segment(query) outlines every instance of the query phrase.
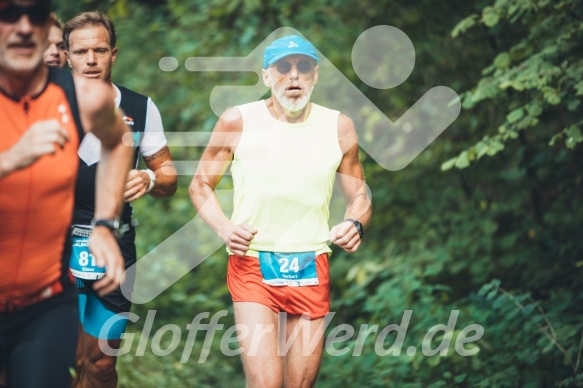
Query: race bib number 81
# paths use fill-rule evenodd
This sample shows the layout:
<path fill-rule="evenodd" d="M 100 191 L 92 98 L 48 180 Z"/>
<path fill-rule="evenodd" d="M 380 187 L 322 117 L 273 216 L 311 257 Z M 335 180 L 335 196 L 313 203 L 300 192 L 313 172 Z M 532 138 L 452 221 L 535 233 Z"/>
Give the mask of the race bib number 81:
<path fill-rule="evenodd" d="M 317 276 L 316 265 L 315 260 L 316 256 L 315 252 L 299 252 L 291 253 L 269 252 L 259 251 L 260 268 L 262 273 L 264 283 L 274 286 L 303 286 L 318 285 L 319 283 Z"/>
<path fill-rule="evenodd" d="M 105 268 L 96 266 L 95 259 L 88 249 L 88 237 L 72 237 L 72 251 L 69 264 L 72 274 L 77 278 L 88 280 L 97 280 L 102 278 L 105 274 Z"/>

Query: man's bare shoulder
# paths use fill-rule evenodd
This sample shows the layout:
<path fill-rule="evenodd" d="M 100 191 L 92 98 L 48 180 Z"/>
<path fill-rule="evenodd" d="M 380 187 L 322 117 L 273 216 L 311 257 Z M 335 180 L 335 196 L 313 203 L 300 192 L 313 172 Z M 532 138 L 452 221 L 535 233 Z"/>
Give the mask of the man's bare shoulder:
<path fill-rule="evenodd" d="M 223 132 L 241 132 L 243 127 L 243 120 L 241 112 L 238 107 L 231 107 L 226 110 L 221 115 L 217 124 L 214 131 Z"/>
<path fill-rule="evenodd" d="M 339 134 L 346 135 L 352 135 L 356 136 L 356 133 L 354 125 L 353 120 L 346 115 L 342 113 L 340 113 L 338 119 L 338 128 Z"/>
<path fill-rule="evenodd" d="M 356 144 L 358 144 L 358 140 L 353 121 L 349 117 L 342 113 L 340 113 L 338 119 L 338 138 L 343 154 L 349 149 Z"/>

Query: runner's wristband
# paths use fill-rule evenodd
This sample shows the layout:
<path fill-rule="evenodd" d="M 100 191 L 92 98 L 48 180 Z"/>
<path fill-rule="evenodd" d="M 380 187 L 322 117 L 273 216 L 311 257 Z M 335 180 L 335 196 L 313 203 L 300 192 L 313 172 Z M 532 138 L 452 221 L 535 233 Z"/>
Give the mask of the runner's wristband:
<path fill-rule="evenodd" d="M 115 237 L 119 237 L 123 234 L 121 233 L 120 232 L 120 227 L 121 225 L 119 217 L 114 217 L 116 218 L 102 219 L 93 219 L 91 222 L 91 228 L 93 229 L 98 226 L 103 226 L 109 229 Z"/>
<path fill-rule="evenodd" d="M 151 191 L 154 186 L 156 181 L 156 177 L 154 172 L 152 170 L 148 169 L 144 170 L 140 170 L 147 173 L 150 178 L 150 183 L 148 188 L 146 191 L 146 193 L 150 191 Z"/>
<path fill-rule="evenodd" d="M 348 219 L 344 220 L 350 222 L 354 224 L 358 232 L 361 239 L 363 238 L 364 233 L 364 229 L 362 224 L 358 221 L 354 219 Z"/>

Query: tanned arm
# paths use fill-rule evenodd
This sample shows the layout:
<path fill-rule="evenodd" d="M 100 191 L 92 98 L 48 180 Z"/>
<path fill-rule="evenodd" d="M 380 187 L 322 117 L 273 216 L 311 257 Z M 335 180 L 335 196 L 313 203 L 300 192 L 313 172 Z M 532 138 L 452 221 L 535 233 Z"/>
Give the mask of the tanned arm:
<path fill-rule="evenodd" d="M 354 219 L 360 222 L 364 226 L 368 225 L 371 215 L 371 200 L 364 179 L 363 171 L 358 158 L 358 142 L 356 133 L 353 122 L 347 116 L 340 114 L 338 122 L 338 137 L 343 156 L 337 171 L 339 184 L 347 205 L 344 219 Z M 330 240 L 337 245 L 349 252 L 353 252 L 357 250 L 361 241 L 358 231 L 352 222 L 343 221 L 332 228 L 330 232 Z"/>
<path fill-rule="evenodd" d="M 154 154 L 144 158 L 147 168 L 153 171 L 155 175 L 155 183 L 152 189 L 147 193 L 156 198 L 166 198 L 174 195 L 177 188 L 177 173 L 174 167 L 168 146 L 165 146 Z M 124 195 L 124 201 L 129 202 L 133 201 L 141 197 L 146 193 L 151 181 L 149 174 L 143 170 L 133 169 L 129 174 Z"/>
<path fill-rule="evenodd" d="M 250 243 L 257 231 L 251 226 L 246 224 L 240 225 L 233 224 L 224 214 L 214 191 L 232 160 L 235 150 L 240 138 L 243 126 L 240 111 L 236 108 L 231 108 L 222 115 L 215 127 L 209 143 L 203 154 L 195 175 L 191 183 L 189 191 L 191 199 L 200 216 L 226 243 L 230 251 L 236 255 L 243 256 L 248 250 Z"/>

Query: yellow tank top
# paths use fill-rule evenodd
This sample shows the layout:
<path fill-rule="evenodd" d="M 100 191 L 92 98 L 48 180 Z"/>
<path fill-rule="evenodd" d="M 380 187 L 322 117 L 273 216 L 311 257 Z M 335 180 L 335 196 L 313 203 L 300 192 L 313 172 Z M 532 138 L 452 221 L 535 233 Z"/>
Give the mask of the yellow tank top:
<path fill-rule="evenodd" d="M 234 186 L 234 209 L 231 220 L 236 224 L 246 223 L 258 230 L 246 255 L 258 257 L 258 251 L 285 252 L 301 252 L 314 251 L 318 253 L 331 252 L 327 244 L 329 237 L 329 204 L 332 193 L 336 171 L 342 158 L 338 137 L 338 120 L 339 112 L 314 104 L 307 119 L 300 123 L 286 123 L 275 119 L 266 108 L 265 100 L 238 106 L 243 120 L 243 131 L 231 167 Z"/>

